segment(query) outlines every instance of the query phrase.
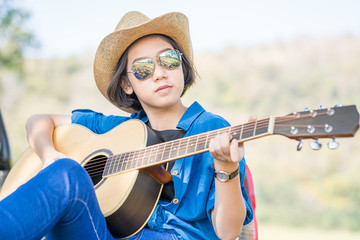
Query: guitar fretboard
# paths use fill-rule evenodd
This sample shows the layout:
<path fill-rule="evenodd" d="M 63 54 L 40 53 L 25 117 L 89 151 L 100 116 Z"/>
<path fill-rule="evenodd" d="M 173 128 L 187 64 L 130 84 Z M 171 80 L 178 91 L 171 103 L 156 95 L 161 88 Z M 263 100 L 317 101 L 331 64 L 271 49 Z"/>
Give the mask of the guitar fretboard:
<path fill-rule="evenodd" d="M 108 157 L 108 159 L 103 172 L 103 177 L 105 177 L 124 172 L 151 166 L 198 154 L 209 151 L 210 140 L 215 137 L 224 133 L 227 133 L 239 142 L 241 142 L 271 134 L 273 133 L 274 125 L 274 117 L 269 118 L 240 125 L 223 128 L 187 137 L 150 146 L 142 149 L 115 155 Z"/>

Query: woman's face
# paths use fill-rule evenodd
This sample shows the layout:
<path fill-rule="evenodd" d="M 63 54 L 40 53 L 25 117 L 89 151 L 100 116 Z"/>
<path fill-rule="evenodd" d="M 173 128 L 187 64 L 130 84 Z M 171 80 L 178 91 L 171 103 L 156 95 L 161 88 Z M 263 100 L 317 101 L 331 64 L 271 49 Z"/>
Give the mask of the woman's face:
<path fill-rule="evenodd" d="M 128 94 L 135 92 L 141 104 L 145 111 L 155 108 L 159 109 L 163 108 L 166 109 L 180 103 L 180 97 L 184 88 L 184 77 L 181 64 L 178 68 L 169 70 L 159 65 L 158 58 L 161 53 L 167 50 L 174 49 L 169 42 L 166 41 L 163 37 L 155 35 L 146 37 L 138 41 L 131 46 L 128 51 L 127 74 L 130 84 L 128 85 L 123 80 L 123 89 Z M 146 58 L 151 58 L 155 64 L 155 69 L 152 76 L 144 80 L 138 80 L 131 71 L 134 63 Z"/>

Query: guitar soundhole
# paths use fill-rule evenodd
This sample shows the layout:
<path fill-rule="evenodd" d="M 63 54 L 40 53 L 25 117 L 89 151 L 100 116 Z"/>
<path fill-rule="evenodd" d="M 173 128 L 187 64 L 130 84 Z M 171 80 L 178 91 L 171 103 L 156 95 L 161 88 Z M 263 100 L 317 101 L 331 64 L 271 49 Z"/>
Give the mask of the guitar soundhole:
<path fill-rule="evenodd" d="M 94 185 L 95 185 L 101 181 L 104 168 L 106 163 L 107 157 L 103 155 L 99 155 L 91 159 L 84 167 L 85 169 L 88 173 L 92 180 L 93 184 Z"/>

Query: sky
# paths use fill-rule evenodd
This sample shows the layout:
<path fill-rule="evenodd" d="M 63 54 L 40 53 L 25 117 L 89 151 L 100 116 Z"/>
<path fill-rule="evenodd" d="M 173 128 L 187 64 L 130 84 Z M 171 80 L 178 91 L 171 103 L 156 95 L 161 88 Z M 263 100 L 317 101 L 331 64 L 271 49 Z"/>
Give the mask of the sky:
<path fill-rule="evenodd" d="M 290 41 L 299 37 L 307 37 L 318 38 L 336 36 L 349 33 L 360 36 L 360 1 L 354 0 L 255 0 L 251 1 L 239 0 L 181 0 L 177 1 L 169 0 L 132 0 L 128 1 L 120 0 L 13 0 L 17 6 L 27 11 L 32 15 L 26 24 L 26 28 L 34 34 L 40 44 L 40 48 L 34 51 L 27 52 L 28 57 L 37 57 L 41 58 L 54 57 L 64 57 L 81 53 L 85 51 L 95 52 L 99 44 L 104 37 L 113 31 L 119 20 L 126 12 L 135 10 L 143 13 L 151 18 L 170 12 L 176 11 L 184 13 L 189 18 L 191 37 L 195 54 L 206 51 L 218 51 L 229 45 L 244 47 L 271 43 L 275 41 Z"/>

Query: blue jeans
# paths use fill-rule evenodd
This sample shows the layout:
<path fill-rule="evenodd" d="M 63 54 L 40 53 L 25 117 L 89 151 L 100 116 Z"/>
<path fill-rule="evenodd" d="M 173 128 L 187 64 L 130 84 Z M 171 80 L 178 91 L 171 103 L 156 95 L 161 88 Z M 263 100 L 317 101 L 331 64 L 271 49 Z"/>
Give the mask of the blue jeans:
<path fill-rule="evenodd" d="M 90 240 L 94 239 L 109 240 L 115 239 L 107 229 L 105 219 L 100 209 L 91 180 L 85 169 L 76 162 L 70 159 L 60 159 L 43 170 L 36 176 L 27 183 L 20 187 L 12 194 L 0 202 L 0 239 L 40 239 L 44 236 L 48 239 L 55 239 Z M 177 239 L 174 234 L 164 233 L 153 231 L 149 229 L 144 229 L 135 235 L 127 239 L 133 240 L 138 239 L 170 239 L 174 240 Z"/>

